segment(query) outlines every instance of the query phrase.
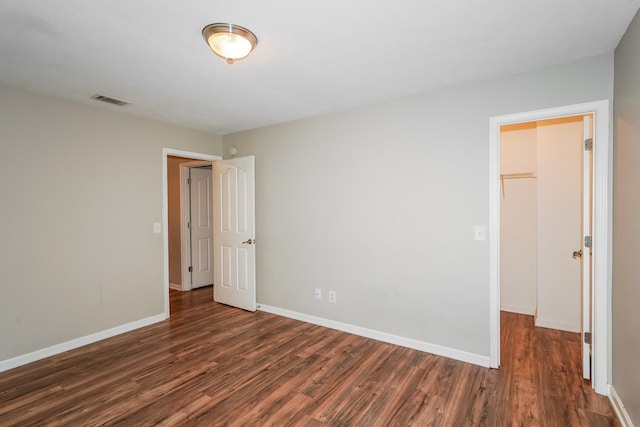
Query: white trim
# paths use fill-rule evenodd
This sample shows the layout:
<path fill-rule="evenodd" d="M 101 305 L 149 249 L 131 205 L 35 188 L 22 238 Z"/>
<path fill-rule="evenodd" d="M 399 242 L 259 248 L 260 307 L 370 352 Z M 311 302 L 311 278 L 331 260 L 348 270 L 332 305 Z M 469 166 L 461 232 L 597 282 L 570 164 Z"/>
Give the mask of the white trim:
<path fill-rule="evenodd" d="M 490 117 L 490 157 L 489 161 L 490 233 L 490 355 L 491 367 L 497 368 L 500 363 L 500 331 L 499 312 L 500 290 L 500 264 L 499 260 L 500 246 L 500 211 L 499 186 L 500 126 L 507 124 L 521 123 L 552 118 L 594 113 L 594 125 L 594 222 L 593 241 L 594 267 L 593 293 L 594 297 L 593 327 L 593 366 L 592 385 L 597 393 L 606 395 L 609 375 L 609 357 L 610 353 L 609 330 L 611 283 L 611 261 L 609 245 L 610 240 L 611 194 L 609 184 L 611 180 L 611 172 L 609 168 L 610 155 L 609 150 L 611 144 L 610 129 L 609 100 L 586 103 L 495 117 Z"/>
<path fill-rule="evenodd" d="M 634 425 L 622 402 L 613 385 L 609 385 L 609 391 L 608 396 L 611 403 L 613 407 L 615 413 L 622 427 L 634 427 Z"/>
<path fill-rule="evenodd" d="M 489 259 L 490 300 L 489 302 L 490 314 L 490 367 L 495 369 L 499 368 L 500 362 L 500 303 L 501 299 L 500 290 L 500 191 L 499 183 L 500 175 L 500 148 L 499 144 L 500 128 L 501 123 L 497 122 L 497 118 L 491 117 L 490 122 L 489 175 Z"/>
<path fill-rule="evenodd" d="M 612 259 L 610 249 L 611 235 L 612 201 L 612 172 L 610 168 L 610 120 L 609 101 L 601 101 L 602 105 L 595 109 L 594 130 L 594 146 L 593 150 L 594 162 L 594 195 L 592 243 L 593 255 L 593 303 L 592 332 L 593 338 L 592 355 L 592 384 L 596 392 L 603 395 L 607 394 L 607 387 L 610 381 L 610 370 L 611 343 L 609 339 L 610 333 L 612 273 Z"/>
<path fill-rule="evenodd" d="M 186 291 L 191 290 L 191 273 L 188 268 L 191 264 L 190 244 L 191 245 L 190 231 L 187 225 L 190 218 L 189 199 L 190 195 L 188 193 L 189 186 L 188 181 L 189 177 L 188 168 L 179 167 L 180 181 L 180 231 L 181 253 L 181 276 L 182 290 Z"/>
<path fill-rule="evenodd" d="M 68 341 L 58 344 L 26 354 L 2 361 L 0 361 L 0 372 L 5 371 L 52 356 L 109 338 L 165 320 L 166 318 L 164 314 L 159 314 L 102 331 Z"/>
<path fill-rule="evenodd" d="M 531 308 L 519 306 L 511 305 L 502 305 L 500 309 L 502 311 L 526 315 L 530 316 L 534 316 L 535 314 L 535 308 Z"/>
<path fill-rule="evenodd" d="M 580 333 L 581 329 L 580 325 L 570 324 L 562 322 L 559 322 L 551 320 L 542 319 L 538 316 L 535 320 L 535 326 L 538 327 L 554 329 L 575 333 Z"/>
<path fill-rule="evenodd" d="M 163 146 L 162 151 L 162 213 L 163 235 L 163 263 L 164 275 L 163 282 L 164 304 L 164 312 L 165 318 L 170 318 L 169 295 L 169 266 L 168 243 L 168 194 L 167 171 L 167 157 L 171 155 L 181 157 L 207 161 L 221 160 L 222 157 L 214 155 L 192 152 L 164 147 Z"/>
<path fill-rule="evenodd" d="M 183 290 L 182 286 L 178 284 L 169 282 L 169 288 L 174 290 L 181 291 Z"/>
<path fill-rule="evenodd" d="M 593 182 L 593 151 L 583 150 L 582 169 L 582 185 L 583 189 L 582 200 L 582 236 L 592 235 L 592 229 L 594 213 L 594 207 L 592 201 L 592 197 L 594 193 Z M 581 267 L 582 271 L 580 283 L 581 297 L 581 311 L 580 320 L 581 332 L 593 332 L 593 324 L 591 316 L 584 316 L 583 313 L 593 313 L 593 297 L 590 286 L 593 279 L 593 264 L 591 255 L 581 259 Z M 584 379 L 591 380 L 593 368 L 591 351 L 592 351 L 591 345 L 581 342 L 582 364 L 583 368 L 582 373 Z M 583 134 L 584 138 L 592 138 L 591 131 L 591 116 L 587 115 L 583 117 Z M 583 254 L 591 254 L 591 248 L 587 247 L 585 240 L 583 239 L 581 249 Z M 584 291 L 589 286 L 588 292 Z M 588 365 L 588 369 L 584 368 Z"/>
<path fill-rule="evenodd" d="M 258 304 L 257 309 L 269 313 L 333 329 L 376 340 L 409 348 L 448 358 L 465 362 L 485 367 L 489 367 L 489 357 L 480 355 L 425 342 L 399 336 L 362 327 L 341 322 L 309 315 L 285 309 L 262 304 Z"/>

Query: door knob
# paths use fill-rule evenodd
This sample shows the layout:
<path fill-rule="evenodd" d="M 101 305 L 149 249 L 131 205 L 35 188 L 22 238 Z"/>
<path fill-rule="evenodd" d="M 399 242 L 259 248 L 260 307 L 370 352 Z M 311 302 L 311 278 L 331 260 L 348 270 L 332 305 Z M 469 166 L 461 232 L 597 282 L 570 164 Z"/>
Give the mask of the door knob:
<path fill-rule="evenodd" d="M 577 259 L 582 258 L 582 249 L 578 250 L 580 251 L 574 251 L 572 255 L 572 258 Z"/>
<path fill-rule="evenodd" d="M 241 243 L 244 244 L 253 244 L 255 243 L 255 239 L 249 239 L 243 242 Z"/>

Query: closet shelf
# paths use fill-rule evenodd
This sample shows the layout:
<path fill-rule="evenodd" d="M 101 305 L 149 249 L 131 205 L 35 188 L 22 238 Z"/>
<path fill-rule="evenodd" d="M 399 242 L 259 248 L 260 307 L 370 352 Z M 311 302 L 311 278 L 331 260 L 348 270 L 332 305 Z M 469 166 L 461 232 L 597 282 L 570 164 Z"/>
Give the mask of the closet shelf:
<path fill-rule="evenodd" d="M 532 172 L 528 172 L 524 173 L 517 173 L 501 174 L 500 177 L 502 179 L 522 179 L 533 178 L 537 178 L 535 174 Z"/>
<path fill-rule="evenodd" d="M 501 183 L 502 197 L 505 198 L 505 194 L 504 181 L 506 179 L 534 179 L 538 177 L 532 172 L 526 172 L 524 173 L 516 173 L 502 174 L 500 175 Z"/>

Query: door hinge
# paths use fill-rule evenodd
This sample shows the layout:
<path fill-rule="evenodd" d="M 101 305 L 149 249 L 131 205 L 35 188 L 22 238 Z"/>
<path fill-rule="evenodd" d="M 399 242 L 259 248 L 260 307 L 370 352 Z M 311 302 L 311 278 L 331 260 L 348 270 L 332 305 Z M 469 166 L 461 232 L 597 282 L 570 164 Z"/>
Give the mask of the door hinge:
<path fill-rule="evenodd" d="M 592 236 L 585 236 L 584 241 L 584 243 L 585 247 L 590 248 L 592 247 Z"/>
<path fill-rule="evenodd" d="M 592 151 L 593 147 L 593 139 L 591 138 L 587 138 L 589 139 L 585 139 L 584 144 L 585 142 L 585 151 Z"/>
<path fill-rule="evenodd" d="M 192 272 L 193 271 L 193 267 L 191 266 L 189 266 L 188 269 L 189 272 Z"/>
<path fill-rule="evenodd" d="M 190 224 L 191 226 L 190 222 L 187 222 L 187 228 L 190 228 Z"/>
<path fill-rule="evenodd" d="M 190 186 L 191 182 L 191 178 L 188 178 L 187 181 L 187 182 Z"/>
<path fill-rule="evenodd" d="M 592 333 L 590 332 L 584 332 L 584 343 L 588 344 L 592 344 Z"/>

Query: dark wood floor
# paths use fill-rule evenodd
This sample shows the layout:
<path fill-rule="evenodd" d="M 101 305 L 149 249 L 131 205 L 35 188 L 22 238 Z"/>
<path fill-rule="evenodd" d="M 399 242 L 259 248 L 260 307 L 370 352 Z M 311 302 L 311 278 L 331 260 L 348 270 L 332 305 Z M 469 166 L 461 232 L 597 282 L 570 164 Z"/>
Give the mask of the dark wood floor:
<path fill-rule="evenodd" d="M 597 395 L 581 377 L 579 367 L 580 348 L 578 335 L 533 327 L 532 317 L 502 313 L 502 369 L 492 370 L 264 313 L 249 313 L 212 302 L 210 287 L 190 292 L 171 292 L 172 319 L 0 374 L 0 426 L 83 426 L 106 425 L 139 426 L 153 425 L 314 426 L 618 426 L 607 398 Z"/>

